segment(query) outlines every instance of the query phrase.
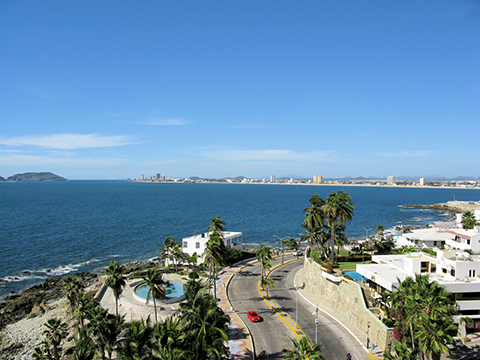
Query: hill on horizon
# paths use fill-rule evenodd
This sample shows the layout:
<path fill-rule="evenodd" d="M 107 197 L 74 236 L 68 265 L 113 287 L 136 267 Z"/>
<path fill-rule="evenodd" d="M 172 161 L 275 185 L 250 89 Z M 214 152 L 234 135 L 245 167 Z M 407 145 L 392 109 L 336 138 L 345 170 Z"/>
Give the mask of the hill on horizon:
<path fill-rule="evenodd" d="M 57 175 L 50 172 L 28 172 L 26 173 L 16 174 L 11 176 L 6 179 L 8 181 L 67 181 L 67 179 Z"/>

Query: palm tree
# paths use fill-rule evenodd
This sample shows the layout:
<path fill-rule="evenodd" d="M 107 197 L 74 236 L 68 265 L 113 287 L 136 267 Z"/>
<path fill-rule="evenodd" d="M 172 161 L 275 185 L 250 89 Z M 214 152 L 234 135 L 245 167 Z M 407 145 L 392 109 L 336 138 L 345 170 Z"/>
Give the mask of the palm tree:
<path fill-rule="evenodd" d="M 336 221 L 334 227 L 335 225 L 334 237 L 334 241 L 337 246 L 337 255 L 344 244 L 348 243 L 348 239 L 344 232 L 346 231 L 346 225 L 340 222 L 341 221 Z"/>
<path fill-rule="evenodd" d="M 426 355 L 430 355 L 433 360 L 440 360 L 442 353 L 448 353 L 447 343 L 452 343 L 453 339 L 452 335 L 455 335 L 457 331 L 457 326 L 453 322 L 453 317 L 445 318 L 441 315 L 433 316 L 429 316 L 426 312 L 422 312 L 416 317 L 420 320 L 416 324 L 417 329 L 416 338 L 420 343 L 420 350 Z"/>
<path fill-rule="evenodd" d="M 180 318 L 181 324 L 181 331 L 186 334 L 185 342 L 189 344 L 193 355 L 192 359 L 221 359 L 225 357 L 229 357 L 228 341 L 228 337 L 225 331 L 225 325 L 229 323 L 231 319 L 217 305 L 217 301 L 211 296 L 200 291 L 193 297 L 193 301 L 189 301 L 181 304 L 177 313 Z"/>
<path fill-rule="evenodd" d="M 59 347 L 62 341 L 67 335 L 67 331 L 66 324 L 61 322 L 61 320 L 57 318 L 53 318 L 48 320 L 44 326 L 47 328 L 44 331 L 47 341 L 52 347 L 51 351 L 52 355 L 55 360 L 59 360 L 60 358 L 59 351 Z"/>
<path fill-rule="evenodd" d="M 204 257 L 205 261 L 210 267 L 210 275 L 214 290 L 214 297 L 216 300 L 216 268 L 222 266 L 226 265 L 226 260 L 228 256 L 227 250 L 223 241 L 220 236 L 220 234 L 215 231 L 211 233 L 204 252 L 202 256 Z"/>
<path fill-rule="evenodd" d="M 303 338 L 299 340 L 291 338 L 291 341 L 293 346 L 293 350 L 283 349 L 281 353 L 286 355 L 283 359 L 290 360 L 295 360 L 312 359 L 310 360 L 319 359 L 325 359 L 321 354 L 321 344 L 317 343 L 312 346 L 309 341 L 307 337 L 303 337 Z"/>
<path fill-rule="evenodd" d="M 324 223 L 325 217 L 322 208 L 323 205 L 325 205 L 325 200 L 319 197 L 317 193 L 311 197 L 309 201 L 311 206 L 304 208 L 303 213 L 305 214 L 305 218 L 301 226 L 306 229 L 319 229 L 324 227 Z"/>
<path fill-rule="evenodd" d="M 128 360 L 152 359 L 153 339 L 154 329 L 151 324 L 149 315 L 146 320 L 142 319 L 138 321 L 134 320 L 129 324 L 125 337 L 121 342 L 121 346 L 119 350 L 119 359 Z"/>
<path fill-rule="evenodd" d="M 391 352 L 384 352 L 384 359 L 387 360 L 417 360 L 418 358 L 419 349 L 412 349 L 412 350 L 408 348 L 406 343 L 402 342 L 397 342 L 394 347 L 394 354 L 393 356 Z"/>
<path fill-rule="evenodd" d="M 261 280 L 262 282 L 265 276 L 265 267 L 270 267 L 270 263 L 269 262 L 272 258 L 272 253 L 270 247 L 269 247 L 264 244 L 260 244 L 259 248 L 256 253 L 256 257 L 259 262 L 260 262 L 261 268 Z"/>
<path fill-rule="evenodd" d="M 169 282 L 163 279 L 163 275 L 160 269 L 156 268 L 149 268 L 145 274 L 142 277 L 149 289 L 147 293 L 146 300 L 147 305 L 151 297 L 154 303 L 155 319 L 156 323 L 158 320 L 157 316 L 156 299 L 165 299 L 166 295 L 166 290 L 165 286 L 169 286 Z"/>
<path fill-rule="evenodd" d="M 153 356 L 157 359 L 167 360 L 170 359 L 188 359 L 192 357 L 192 353 L 186 348 L 187 344 L 185 344 L 186 334 L 181 331 L 180 326 L 181 325 L 180 318 L 176 317 L 169 317 L 163 321 L 155 324 L 154 329 Z"/>
<path fill-rule="evenodd" d="M 63 279 L 64 285 L 64 291 L 65 289 L 67 299 L 69 303 L 70 313 L 74 314 L 78 300 L 79 294 L 83 291 L 84 287 L 83 281 L 82 283 L 77 276 L 72 275 L 67 277 Z"/>
<path fill-rule="evenodd" d="M 268 292 L 268 287 L 270 286 L 275 287 L 274 282 L 274 280 L 270 278 L 266 277 L 262 279 L 261 280 L 261 287 L 262 291 L 264 289 L 266 292 L 267 297 L 269 297 Z"/>
<path fill-rule="evenodd" d="M 95 353 L 95 345 L 93 341 L 89 336 L 85 329 L 79 329 L 79 336 L 76 342 L 75 341 L 75 346 L 73 354 L 73 360 L 93 360 Z"/>
<path fill-rule="evenodd" d="M 191 271 L 194 271 L 196 265 L 198 260 L 198 255 L 195 251 L 192 255 L 187 257 L 186 259 L 191 268 Z"/>
<path fill-rule="evenodd" d="M 108 276 L 105 282 L 105 285 L 111 288 L 113 292 L 115 299 L 116 309 L 116 313 L 118 316 L 118 299 L 122 291 L 122 287 L 126 285 L 125 279 L 123 275 L 124 271 L 124 268 L 119 262 L 109 261 L 107 268 L 102 272 Z"/>
<path fill-rule="evenodd" d="M 161 252 L 162 259 L 167 260 L 175 265 L 175 271 L 177 271 L 177 267 L 178 259 L 182 259 L 184 256 L 182 249 L 179 243 L 175 241 L 174 237 L 169 236 L 164 239 L 164 247 L 157 249 L 157 252 Z"/>
<path fill-rule="evenodd" d="M 335 247 L 335 222 L 338 221 L 342 223 L 345 223 L 352 220 L 353 214 L 353 210 L 354 206 L 351 202 L 351 197 L 342 190 L 336 192 L 338 193 L 333 192 L 329 194 L 324 205 L 320 206 L 327 221 L 328 227 L 330 228 L 331 234 L 330 238 L 331 244 L 331 254 L 330 252 L 332 266 L 334 263 L 335 257 L 334 245 Z"/>
<path fill-rule="evenodd" d="M 226 223 L 222 220 L 220 218 L 217 214 L 212 220 L 211 225 L 208 226 L 207 232 L 211 232 L 210 231 L 218 233 L 223 240 L 223 232 L 226 231 L 227 231 L 225 225 Z"/>
<path fill-rule="evenodd" d="M 435 281 L 430 282 L 428 275 L 416 274 L 415 279 L 408 277 L 395 288 L 391 295 L 391 299 L 390 303 L 392 307 L 391 313 L 395 319 L 395 328 L 398 340 L 405 342 L 410 344 L 412 348 L 417 348 L 419 342 L 421 350 L 425 354 L 429 354 L 436 359 L 442 352 L 446 351 L 445 342 L 451 342 L 452 338 L 456 331 L 457 326 L 453 324 L 453 316 L 456 312 L 452 296 L 441 286 Z M 404 334 L 410 333 L 410 338 Z"/>
<path fill-rule="evenodd" d="M 463 229 L 473 229 L 478 223 L 474 213 L 472 211 L 468 211 L 464 213 L 462 217 L 462 225 Z"/>

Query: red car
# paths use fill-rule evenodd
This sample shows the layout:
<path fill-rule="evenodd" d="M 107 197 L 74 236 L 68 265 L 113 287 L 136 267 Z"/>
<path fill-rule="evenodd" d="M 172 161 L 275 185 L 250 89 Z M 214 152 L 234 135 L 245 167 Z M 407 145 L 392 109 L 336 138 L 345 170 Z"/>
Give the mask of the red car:
<path fill-rule="evenodd" d="M 248 311 L 247 314 L 248 318 L 253 322 L 257 322 L 261 321 L 261 319 L 259 315 L 258 316 L 257 312 L 253 311 Z"/>

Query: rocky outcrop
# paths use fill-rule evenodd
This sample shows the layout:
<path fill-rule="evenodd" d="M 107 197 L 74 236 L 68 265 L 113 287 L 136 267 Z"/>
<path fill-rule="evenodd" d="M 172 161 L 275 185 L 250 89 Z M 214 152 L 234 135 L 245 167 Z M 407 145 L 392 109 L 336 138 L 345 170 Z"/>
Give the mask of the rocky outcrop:
<path fill-rule="evenodd" d="M 63 278 L 49 278 L 44 283 L 34 286 L 19 293 L 6 296 L 4 302 L 0 303 L 0 329 L 7 325 L 18 321 L 27 316 L 38 316 L 44 313 L 44 303 L 62 298 L 65 294 L 63 287 Z M 74 275 L 81 278 L 86 286 L 89 286 L 96 281 L 98 275 L 91 273 L 82 272 Z"/>

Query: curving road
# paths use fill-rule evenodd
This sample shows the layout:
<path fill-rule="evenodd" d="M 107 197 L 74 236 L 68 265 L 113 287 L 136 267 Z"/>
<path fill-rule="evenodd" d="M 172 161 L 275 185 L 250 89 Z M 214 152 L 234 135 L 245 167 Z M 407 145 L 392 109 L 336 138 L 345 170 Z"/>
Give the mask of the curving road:
<path fill-rule="evenodd" d="M 284 320 L 270 309 L 259 293 L 258 288 L 258 283 L 260 276 L 260 265 L 256 263 L 244 268 L 233 277 L 228 287 L 228 295 L 232 305 L 250 330 L 253 338 L 257 359 L 275 359 L 282 358 L 281 349 L 286 348 L 291 348 L 290 338 L 296 338 L 294 330 L 288 326 Z M 315 312 L 315 307 L 298 295 L 298 314 L 296 316 L 297 300 L 294 282 L 295 276 L 302 266 L 304 261 L 298 260 L 281 266 L 272 272 L 269 277 L 274 280 L 275 288 L 269 288 L 269 294 L 278 306 L 294 320 L 298 317 L 298 325 L 314 344 L 316 334 L 315 317 L 311 314 Z M 317 328 L 318 342 L 322 344 L 322 353 L 328 360 L 344 360 L 347 352 L 351 353 L 354 360 L 372 360 L 369 356 L 347 330 L 337 322 L 319 312 L 319 322 Z M 256 310 L 264 321 L 257 323 L 251 323 L 245 314 L 250 310 Z M 272 267 L 280 263 L 281 258 L 272 261 Z M 286 256 L 285 261 L 294 259 Z"/>

